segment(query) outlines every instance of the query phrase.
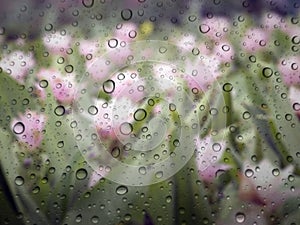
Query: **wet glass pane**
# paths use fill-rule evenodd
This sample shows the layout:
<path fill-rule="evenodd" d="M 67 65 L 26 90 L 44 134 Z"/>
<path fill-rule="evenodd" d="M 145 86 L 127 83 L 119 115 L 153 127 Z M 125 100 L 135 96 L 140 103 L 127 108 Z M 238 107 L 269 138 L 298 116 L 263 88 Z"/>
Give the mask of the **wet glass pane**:
<path fill-rule="evenodd" d="M 249 225 L 300 224 L 300 153 L 299 146 L 300 122 L 300 0 L 261 1 L 207 0 L 175 1 L 125 0 L 121 1 L 103 0 L 31 0 L 18 1 L 0 0 L 0 19 L 0 224 L 24 224 L 63 225 L 67 224 L 136 225 L 245 224 Z"/>

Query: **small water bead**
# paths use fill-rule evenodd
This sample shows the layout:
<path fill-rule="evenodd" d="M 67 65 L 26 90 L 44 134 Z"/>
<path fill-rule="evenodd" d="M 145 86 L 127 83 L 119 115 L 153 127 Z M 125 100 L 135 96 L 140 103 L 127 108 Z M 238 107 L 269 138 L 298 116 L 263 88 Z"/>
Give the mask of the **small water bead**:
<path fill-rule="evenodd" d="M 205 24 L 201 24 L 199 27 L 200 32 L 204 34 L 209 32 L 210 31 L 210 27 L 209 26 Z"/>
<path fill-rule="evenodd" d="M 245 172 L 245 176 L 249 178 L 253 176 L 254 175 L 254 171 L 251 169 L 246 169 Z"/>
<path fill-rule="evenodd" d="M 133 127 L 131 123 L 125 122 L 120 125 L 120 130 L 121 134 L 126 135 L 128 135 L 133 131 Z"/>
<path fill-rule="evenodd" d="M 233 87 L 231 83 L 225 83 L 223 86 L 223 91 L 227 92 L 231 92 L 233 88 Z"/>
<path fill-rule="evenodd" d="M 94 216 L 91 218 L 91 222 L 94 224 L 98 224 L 100 220 L 98 216 Z"/>
<path fill-rule="evenodd" d="M 103 85 L 103 89 L 105 93 L 110 94 L 114 92 L 115 88 L 115 82 L 112 80 L 108 80 L 104 82 Z"/>
<path fill-rule="evenodd" d="M 244 213 L 238 212 L 237 214 L 236 212 L 235 218 L 237 223 L 243 223 L 245 221 L 246 217 Z"/>
<path fill-rule="evenodd" d="M 158 179 L 162 178 L 163 176 L 163 172 L 161 171 L 159 171 L 155 173 L 155 177 Z"/>
<path fill-rule="evenodd" d="M 118 40 L 114 38 L 110 39 L 108 42 L 108 46 L 111 48 L 116 48 L 118 44 Z"/>
<path fill-rule="evenodd" d="M 270 78 L 273 74 L 273 70 L 271 68 L 267 67 L 265 67 L 262 71 L 263 76 L 267 78 Z"/>
<path fill-rule="evenodd" d="M 94 0 L 82 0 L 82 3 L 84 7 L 89 8 L 93 7 L 94 3 Z"/>
<path fill-rule="evenodd" d="M 118 147 L 114 147 L 111 152 L 111 155 L 115 158 L 119 157 L 121 152 L 120 148 Z"/>
<path fill-rule="evenodd" d="M 136 121 L 141 121 L 145 119 L 147 115 L 147 114 L 146 110 L 139 108 L 141 109 L 137 109 L 134 114 L 133 116 Z"/>
<path fill-rule="evenodd" d="M 126 21 L 130 20 L 131 19 L 133 14 L 132 10 L 128 9 L 125 9 L 121 11 L 121 18 Z"/>
<path fill-rule="evenodd" d="M 118 186 L 116 190 L 116 193 L 119 195 L 124 195 L 128 192 L 128 188 L 126 186 L 122 185 L 120 186 Z"/>
<path fill-rule="evenodd" d="M 169 110 L 172 111 L 176 111 L 176 105 L 172 103 L 170 103 L 169 106 Z"/>
<path fill-rule="evenodd" d="M 46 80 L 42 80 L 39 82 L 39 86 L 42 88 L 46 88 L 48 85 L 48 81 Z"/>
<path fill-rule="evenodd" d="M 98 112 L 98 108 L 95 106 L 93 105 L 88 108 L 88 113 L 92 115 L 96 115 Z"/>
<path fill-rule="evenodd" d="M 147 171 L 146 167 L 143 166 L 139 168 L 138 171 L 141 175 L 145 175 L 147 172 Z"/>
<path fill-rule="evenodd" d="M 280 173 L 279 169 L 276 168 L 272 170 L 272 174 L 275 176 L 279 176 L 280 174 Z"/>
<path fill-rule="evenodd" d="M 77 170 L 76 173 L 76 178 L 79 180 L 83 180 L 87 177 L 88 173 L 86 169 L 82 168 L 81 168 Z"/>
<path fill-rule="evenodd" d="M 222 148 L 221 144 L 217 143 L 214 143 L 212 146 L 213 151 L 218 152 L 222 149 Z"/>
<path fill-rule="evenodd" d="M 18 122 L 14 125 L 13 130 L 13 132 L 16 134 L 21 134 L 25 131 L 25 127 L 23 123 L 22 122 Z"/>
<path fill-rule="evenodd" d="M 65 110 L 64 106 L 60 105 L 56 107 L 54 111 L 54 113 L 58 116 L 63 116 L 65 114 Z"/>
<path fill-rule="evenodd" d="M 251 116 L 250 112 L 246 111 L 245 111 L 242 116 L 243 118 L 243 119 L 247 120 L 251 118 Z"/>
<path fill-rule="evenodd" d="M 80 214 L 76 216 L 75 221 L 76 223 L 80 223 L 82 220 L 82 215 Z"/>
<path fill-rule="evenodd" d="M 25 182 L 24 178 L 21 176 L 17 176 L 15 179 L 15 184 L 18 186 L 22 186 Z"/>

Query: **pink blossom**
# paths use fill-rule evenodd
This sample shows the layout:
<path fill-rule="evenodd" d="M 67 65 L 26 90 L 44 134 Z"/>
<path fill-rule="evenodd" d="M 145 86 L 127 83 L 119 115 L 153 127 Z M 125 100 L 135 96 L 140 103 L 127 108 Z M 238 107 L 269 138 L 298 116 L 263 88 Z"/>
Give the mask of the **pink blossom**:
<path fill-rule="evenodd" d="M 47 33 L 43 38 L 43 42 L 46 47 L 49 51 L 50 52 L 54 54 L 66 54 L 67 49 L 68 49 L 71 47 L 72 43 L 72 39 L 69 35 L 65 34 L 62 34 L 63 32 L 58 33 L 58 32 L 54 33 Z"/>
<path fill-rule="evenodd" d="M 294 191 L 284 188 L 289 176 L 293 173 L 293 168 L 290 166 L 282 170 L 273 166 L 268 160 L 264 159 L 257 165 L 252 165 L 248 163 L 245 163 L 243 174 L 241 176 L 239 195 L 242 200 L 252 201 L 257 204 L 262 204 L 266 205 L 267 209 L 273 210 L 283 204 L 286 199 L 293 197 L 299 196 L 300 192 L 299 188 Z"/>
<path fill-rule="evenodd" d="M 226 35 L 230 26 L 230 25 L 227 19 L 222 17 L 211 17 L 213 18 L 209 18 L 202 21 L 199 27 L 200 30 L 203 34 L 216 41 L 222 40 L 226 38 Z"/>
<path fill-rule="evenodd" d="M 300 84 L 300 57 L 291 57 L 282 59 L 279 60 L 278 69 L 282 76 L 282 78 L 285 84 L 289 86 L 292 85 L 296 85 Z"/>
<path fill-rule="evenodd" d="M 111 79 L 114 83 L 115 87 L 114 90 L 111 95 L 115 98 L 118 99 L 123 98 L 127 98 L 133 101 L 133 102 L 137 102 L 143 98 L 144 96 L 144 92 L 145 84 L 143 80 L 140 77 L 137 71 L 128 71 L 124 72 L 118 73 L 111 77 Z"/>
<path fill-rule="evenodd" d="M 54 69 L 42 69 L 38 72 L 37 76 L 40 80 L 44 79 L 48 80 L 52 90 L 54 96 L 59 102 L 68 104 L 72 102 L 74 100 L 75 96 L 75 92 L 77 87 L 75 86 L 76 84 L 72 76 L 72 74 L 64 75 L 63 75 L 58 71 Z"/>
<path fill-rule="evenodd" d="M 133 41 L 136 36 L 137 32 L 137 27 L 134 23 L 128 22 L 126 23 L 124 23 L 117 25 L 116 29 L 114 33 L 114 37 L 120 42 L 122 41 L 126 42 L 130 42 Z"/>
<path fill-rule="evenodd" d="M 181 47 L 184 50 L 188 52 L 191 52 L 192 50 L 196 45 L 196 40 L 195 36 L 191 35 L 193 34 L 187 34 L 189 35 L 185 35 L 179 38 L 177 37 L 175 37 L 175 41 L 176 45 Z"/>
<path fill-rule="evenodd" d="M 243 45 L 246 51 L 251 52 L 255 52 L 264 49 L 267 44 L 269 40 L 269 33 L 260 28 L 250 28 L 246 33 L 242 41 L 242 45 Z"/>
<path fill-rule="evenodd" d="M 263 29 L 268 30 L 266 31 L 271 31 L 275 29 L 280 29 L 284 31 L 288 30 L 287 29 L 287 23 L 283 20 L 285 19 L 277 14 L 273 13 L 268 13 L 266 14 L 265 14 L 262 20 Z"/>
<path fill-rule="evenodd" d="M 225 150 L 225 143 L 223 142 L 214 142 L 211 136 L 204 137 L 206 138 L 201 139 L 198 137 L 195 138 L 196 142 L 197 151 L 196 160 L 199 173 L 200 177 L 205 181 L 209 183 L 213 181 L 215 179 L 216 175 L 217 172 L 227 170 L 231 167 L 228 165 L 217 162 L 221 159 L 222 155 Z"/>
<path fill-rule="evenodd" d="M 223 62 L 223 63 L 232 61 L 234 58 L 234 51 L 233 47 L 230 43 L 226 42 L 222 42 L 215 46 L 213 53 L 213 55 L 215 55 L 218 61 Z"/>
<path fill-rule="evenodd" d="M 211 84 L 221 75 L 219 68 L 221 64 L 221 61 L 216 58 L 210 57 L 212 56 L 204 56 L 201 60 L 191 61 L 187 60 L 186 63 L 186 69 L 185 74 L 187 75 L 186 78 L 185 78 L 188 84 L 191 89 L 196 88 L 200 89 L 198 90 L 206 91 Z"/>
<path fill-rule="evenodd" d="M 289 94 L 288 94 L 291 104 L 292 107 L 299 119 L 300 119 L 300 89 L 296 87 L 292 86 L 289 89 Z"/>
<path fill-rule="evenodd" d="M 29 150 L 33 150 L 40 146 L 41 143 L 43 138 L 43 132 L 42 134 L 45 125 L 46 117 L 43 115 L 33 111 L 27 110 L 25 114 L 23 115 L 19 115 L 19 118 L 14 119 L 11 124 L 11 128 L 20 142 L 25 144 L 28 148 Z"/>
<path fill-rule="evenodd" d="M 29 73 L 31 69 L 35 66 L 35 61 L 32 53 L 25 53 L 21 51 L 16 51 L 4 56 L 0 62 L 0 66 L 4 71 L 5 72 L 9 74 L 15 79 L 21 83 L 23 83 L 25 78 Z"/>

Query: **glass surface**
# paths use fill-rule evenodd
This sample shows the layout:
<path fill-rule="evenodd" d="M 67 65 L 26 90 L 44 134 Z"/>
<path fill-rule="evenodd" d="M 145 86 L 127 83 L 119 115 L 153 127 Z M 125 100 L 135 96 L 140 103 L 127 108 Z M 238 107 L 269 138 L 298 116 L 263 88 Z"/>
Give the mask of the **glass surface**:
<path fill-rule="evenodd" d="M 194 224 L 297 225 L 300 220 L 300 122 L 300 0 L 261 1 L 207 0 L 175 1 L 125 0 L 121 1 L 103 0 L 31 0 L 18 1 L 0 0 L 0 224 L 73 225 L 77 224 L 126 225 L 187 225 Z"/>

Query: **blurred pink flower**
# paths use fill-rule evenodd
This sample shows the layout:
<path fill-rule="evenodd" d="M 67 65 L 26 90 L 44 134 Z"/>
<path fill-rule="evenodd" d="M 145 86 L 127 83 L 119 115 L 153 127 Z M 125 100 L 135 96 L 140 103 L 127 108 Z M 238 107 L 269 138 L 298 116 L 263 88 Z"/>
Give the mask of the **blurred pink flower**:
<path fill-rule="evenodd" d="M 118 73 L 111 77 L 111 79 L 114 83 L 115 87 L 114 90 L 111 95 L 115 98 L 118 99 L 123 98 L 127 98 L 134 102 L 138 102 L 140 100 L 144 97 L 144 93 L 145 83 L 140 77 L 137 71 L 128 71 L 124 72 Z"/>
<path fill-rule="evenodd" d="M 211 84 L 219 77 L 221 76 L 221 72 L 220 72 L 219 68 L 222 62 L 215 57 L 209 56 L 205 56 L 200 60 L 196 60 L 194 61 L 186 60 L 186 68 L 185 75 L 186 73 L 186 78 L 185 78 L 188 84 L 191 89 L 196 88 L 197 88 L 203 91 L 206 91 Z"/>
<path fill-rule="evenodd" d="M 75 92 L 77 87 L 75 86 L 76 84 L 72 76 L 72 74 L 64 75 L 63 75 L 58 71 L 54 69 L 42 69 L 38 72 L 37 76 L 40 80 L 44 79 L 48 81 L 52 90 L 54 96 L 59 102 L 69 104 L 74 100 L 75 96 Z"/>
<path fill-rule="evenodd" d="M 0 67 L 2 67 L 3 71 L 9 74 L 15 79 L 21 83 L 23 83 L 25 78 L 29 73 L 31 69 L 35 66 L 35 61 L 32 53 L 26 53 L 18 50 L 16 51 L 9 53 L 11 54 L 6 55 L 1 59 L 0 63 Z"/>
<path fill-rule="evenodd" d="M 215 46 L 212 54 L 216 56 L 216 59 L 223 63 L 233 61 L 234 57 L 234 51 L 233 47 L 230 43 L 226 42 L 222 42 Z"/>
<path fill-rule="evenodd" d="M 72 43 L 72 39 L 69 35 L 65 34 L 62 34 L 62 30 L 60 33 L 58 32 L 44 35 L 43 40 L 43 42 L 46 47 L 49 51 L 50 53 L 55 54 L 66 54 L 67 49 L 71 47 Z"/>
<path fill-rule="evenodd" d="M 208 136 L 202 139 L 198 137 L 195 138 L 196 142 L 197 153 L 196 158 L 197 165 L 200 177 L 206 182 L 210 183 L 214 180 L 216 176 L 218 171 L 222 171 L 227 170 L 231 167 L 230 166 L 225 164 L 219 163 L 220 158 L 221 159 L 222 155 L 225 150 L 225 143 L 223 142 L 214 142 L 211 136 Z"/>
<path fill-rule="evenodd" d="M 203 20 L 200 25 L 199 28 L 202 33 L 207 36 L 211 39 L 218 41 L 222 40 L 226 38 L 226 35 L 230 27 L 230 25 L 227 19 L 223 17 L 218 17 L 214 16 L 214 17 L 206 19 Z"/>
<path fill-rule="evenodd" d="M 283 204 L 286 199 L 299 196 L 300 192 L 300 188 L 293 191 L 284 187 L 288 181 L 288 177 L 293 174 L 293 167 L 289 166 L 282 170 L 273 166 L 268 160 L 264 159 L 257 165 L 252 165 L 246 162 L 244 166 L 243 174 L 240 175 L 240 179 L 239 196 L 242 200 L 253 202 L 260 205 L 265 205 L 270 211 L 274 210 L 278 207 Z"/>
<path fill-rule="evenodd" d="M 289 94 L 288 94 L 291 104 L 292 107 L 299 119 L 300 119 L 300 89 L 296 87 L 292 86 L 289 89 Z"/>
<path fill-rule="evenodd" d="M 14 133 L 20 142 L 25 144 L 28 148 L 29 150 L 33 150 L 40 146 L 41 142 L 43 138 L 43 133 L 42 133 L 44 128 L 46 119 L 45 115 L 39 114 L 38 113 L 33 111 L 27 110 L 25 114 L 23 115 L 19 115 L 19 118 L 14 119 L 11 124 L 11 128 Z"/>
<path fill-rule="evenodd" d="M 184 35 L 179 38 L 177 37 L 174 38 L 175 40 L 176 45 L 181 47 L 184 51 L 190 52 L 192 51 L 195 46 L 196 48 L 196 37 L 191 34 L 187 34 L 189 35 Z"/>
<path fill-rule="evenodd" d="M 280 59 L 278 65 L 278 69 L 282 76 L 282 79 L 286 85 L 290 86 L 291 85 L 296 85 L 300 84 L 300 57 L 290 57 L 288 58 L 284 58 Z"/>
<path fill-rule="evenodd" d="M 280 29 L 284 31 L 287 31 L 287 23 L 286 23 L 284 18 L 283 17 L 278 15 L 279 14 L 271 13 L 266 13 L 263 18 L 262 21 L 262 25 L 263 29 L 267 31 L 271 31 L 276 29 Z"/>
<path fill-rule="evenodd" d="M 119 42 L 123 41 L 126 42 L 130 42 L 134 40 L 134 39 L 137 35 L 138 30 L 136 25 L 134 23 L 128 22 L 126 23 L 119 24 L 114 32 L 114 38 L 116 38 Z"/>
<path fill-rule="evenodd" d="M 242 41 L 242 44 L 245 50 L 249 52 L 255 52 L 263 49 L 267 46 L 269 39 L 269 32 L 267 32 L 261 28 L 250 28 L 252 29 L 248 29 Z"/>

